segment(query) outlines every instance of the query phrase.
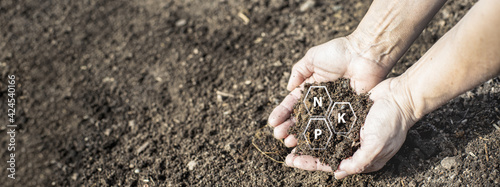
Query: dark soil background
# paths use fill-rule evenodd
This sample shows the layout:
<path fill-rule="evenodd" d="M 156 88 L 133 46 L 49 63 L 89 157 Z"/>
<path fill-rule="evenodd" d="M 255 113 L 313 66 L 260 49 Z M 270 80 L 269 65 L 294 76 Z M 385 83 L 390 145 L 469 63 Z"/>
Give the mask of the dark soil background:
<path fill-rule="evenodd" d="M 286 85 L 291 67 L 309 48 L 353 31 L 369 6 L 370 1 L 317 0 L 315 5 L 304 12 L 299 11 L 305 0 L 216 0 L 212 1 L 126 0 L 41 1 L 36 0 L 1 0 L 0 5 L 0 148 L 1 168 L 6 168 L 8 138 L 6 132 L 7 90 L 6 83 L 8 74 L 17 75 L 17 120 L 19 125 L 16 146 L 17 180 L 7 179 L 7 169 L 0 169 L 1 186 L 126 186 L 241 185 L 245 186 L 282 185 L 331 185 L 392 186 L 479 185 L 492 186 L 500 184 L 500 130 L 495 129 L 494 124 L 500 125 L 500 79 L 495 78 L 453 100 L 438 110 L 428 115 L 410 130 L 407 140 L 397 155 L 380 172 L 352 176 L 342 180 L 335 180 L 331 173 L 303 171 L 287 167 L 268 158 L 252 146 L 252 139 L 256 132 L 266 126 L 269 113 L 287 94 Z M 464 15 L 474 2 L 466 0 L 454 0 L 447 3 L 389 75 L 400 75 Z"/>

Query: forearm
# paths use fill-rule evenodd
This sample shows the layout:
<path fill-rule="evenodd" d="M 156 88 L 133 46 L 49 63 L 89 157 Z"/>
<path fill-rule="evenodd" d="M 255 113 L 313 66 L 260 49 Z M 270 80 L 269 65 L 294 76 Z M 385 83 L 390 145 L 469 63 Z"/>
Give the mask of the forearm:
<path fill-rule="evenodd" d="M 483 82 L 500 74 L 500 2 L 495 0 L 483 0 L 478 2 L 458 24 L 444 36 L 413 66 L 402 76 L 400 82 L 404 82 L 406 89 L 405 93 L 411 101 L 414 117 L 418 120 L 424 115 L 434 110 L 460 94 L 475 87 Z"/>
<path fill-rule="evenodd" d="M 419 35 L 439 9 L 440 9 L 447 0 L 432 0 L 428 1 L 412 0 L 375 0 L 362 20 L 357 28 L 348 38 L 359 42 L 352 42 L 357 44 L 358 53 L 365 58 L 376 62 L 389 71 Z"/>

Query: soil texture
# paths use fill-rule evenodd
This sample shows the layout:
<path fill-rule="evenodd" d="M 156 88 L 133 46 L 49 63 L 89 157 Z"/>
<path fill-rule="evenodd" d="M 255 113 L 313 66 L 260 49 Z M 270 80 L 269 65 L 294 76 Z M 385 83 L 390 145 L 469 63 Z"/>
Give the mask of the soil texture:
<path fill-rule="evenodd" d="M 313 46 L 350 34 L 356 27 L 370 5 L 371 1 L 335 0 L 272 0 L 86 0 L 80 1 L 0 0 L 0 146 L 0 180 L 2 186 L 301 186 L 325 185 L 352 186 L 447 186 L 451 185 L 492 186 L 500 184 L 500 132 L 493 124 L 500 126 L 500 78 L 492 79 L 454 99 L 422 119 L 409 131 L 407 139 L 401 149 L 382 170 L 374 173 L 350 176 L 342 180 L 335 180 L 331 173 L 303 171 L 285 166 L 279 162 L 289 152 L 280 141 L 270 137 L 271 129 L 266 127 L 268 115 L 288 93 L 286 88 L 292 66 Z M 390 73 L 388 77 L 400 75 L 417 61 L 434 43 L 457 23 L 474 4 L 475 0 L 449 0 Z M 16 75 L 16 119 L 18 126 L 16 133 L 16 180 L 7 179 L 8 141 L 5 125 L 7 121 L 7 77 L 11 74 Z"/>

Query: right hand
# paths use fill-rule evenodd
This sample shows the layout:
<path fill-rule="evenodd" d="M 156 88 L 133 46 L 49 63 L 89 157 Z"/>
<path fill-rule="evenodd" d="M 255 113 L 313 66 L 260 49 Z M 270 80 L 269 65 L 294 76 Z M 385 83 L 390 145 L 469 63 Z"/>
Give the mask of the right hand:
<path fill-rule="evenodd" d="M 353 174 L 372 172 L 379 170 L 394 156 L 401 147 L 405 140 L 408 131 L 418 119 L 414 113 L 414 109 L 413 102 L 408 89 L 406 80 L 402 76 L 395 78 L 391 78 L 383 81 L 370 91 L 370 97 L 374 102 L 366 118 L 364 125 L 360 131 L 360 140 L 361 146 L 353 155 L 353 156 L 342 161 L 335 173 L 335 178 L 340 179 Z M 295 162 L 301 162 L 296 159 Z"/>

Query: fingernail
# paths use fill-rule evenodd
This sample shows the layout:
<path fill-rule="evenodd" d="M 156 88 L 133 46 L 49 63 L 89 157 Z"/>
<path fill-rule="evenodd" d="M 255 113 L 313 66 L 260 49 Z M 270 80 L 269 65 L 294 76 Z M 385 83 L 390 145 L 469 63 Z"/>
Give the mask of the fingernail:
<path fill-rule="evenodd" d="M 347 176 L 348 174 L 344 171 L 336 171 L 334 174 L 336 179 L 341 179 Z"/>

